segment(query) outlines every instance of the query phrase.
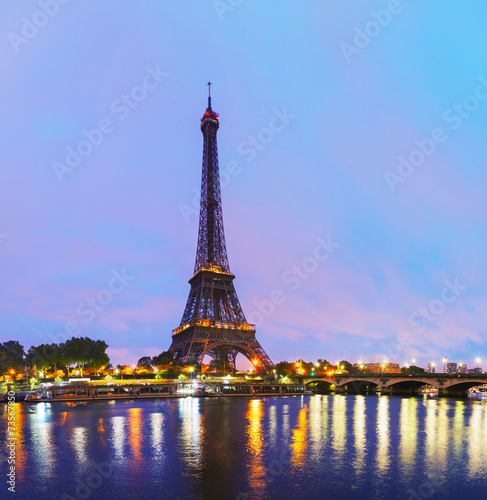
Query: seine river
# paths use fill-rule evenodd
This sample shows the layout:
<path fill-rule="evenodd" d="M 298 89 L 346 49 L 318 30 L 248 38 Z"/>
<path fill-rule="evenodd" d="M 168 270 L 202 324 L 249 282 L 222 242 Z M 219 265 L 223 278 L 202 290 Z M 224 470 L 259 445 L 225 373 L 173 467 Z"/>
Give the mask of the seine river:
<path fill-rule="evenodd" d="M 2 480 L 0 498 L 37 499 L 232 499 L 236 500 L 257 499 L 458 499 L 472 497 L 485 498 L 487 489 L 487 405 L 483 399 L 463 399 L 386 396 L 315 395 L 277 398 L 194 398 L 118 402 L 16 404 L 16 496 L 7 491 L 7 448 L 2 446 Z M 6 442 L 6 405 L 2 405 L 0 431 L 2 443 Z"/>

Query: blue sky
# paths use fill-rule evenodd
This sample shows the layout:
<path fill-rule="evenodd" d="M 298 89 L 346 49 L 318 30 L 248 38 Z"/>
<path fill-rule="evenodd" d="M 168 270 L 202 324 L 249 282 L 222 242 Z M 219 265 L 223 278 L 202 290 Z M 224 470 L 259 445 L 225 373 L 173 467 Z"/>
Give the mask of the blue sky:
<path fill-rule="evenodd" d="M 487 60 L 483 2 L 477 1 L 302 2 L 212 1 L 158 2 L 141 1 L 59 2 L 3 2 L 0 19 L 1 108 L 0 217 L 1 245 L 0 329 L 2 339 L 17 338 L 25 346 L 61 340 L 73 333 L 107 340 L 112 361 L 131 364 L 144 355 L 154 355 L 170 347 L 171 330 L 179 325 L 188 294 L 196 247 L 198 223 L 196 195 L 200 186 L 202 140 L 198 122 L 206 106 L 207 80 L 212 80 L 213 107 L 220 115 L 219 146 L 224 220 L 229 258 L 240 300 L 248 319 L 257 321 L 257 337 L 274 361 L 286 359 L 412 362 L 413 357 L 423 366 L 446 355 L 450 360 L 475 365 L 474 357 L 487 357 L 486 300 L 486 174 Z M 79 147 L 83 155 L 69 160 L 66 155 Z M 277 292 L 281 303 L 269 302 Z"/>

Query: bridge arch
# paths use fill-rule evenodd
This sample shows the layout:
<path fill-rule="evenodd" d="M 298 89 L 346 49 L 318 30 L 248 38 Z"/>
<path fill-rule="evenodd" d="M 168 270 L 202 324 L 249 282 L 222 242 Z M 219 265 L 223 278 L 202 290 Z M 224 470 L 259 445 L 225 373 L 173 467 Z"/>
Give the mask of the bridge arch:
<path fill-rule="evenodd" d="M 393 381 L 386 385 L 386 388 L 391 390 L 392 393 L 396 392 L 397 393 L 408 393 L 417 392 L 421 386 L 422 387 L 426 385 L 434 388 L 438 388 L 437 382 L 430 379 L 409 379 L 405 380 Z"/>
<path fill-rule="evenodd" d="M 460 379 L 456 380 L 452 380 L 450 385 L 444 387 L 447 393 L 459 393 L 466 394 L 470 388 L 481 385 L 485 385 L 485 380 L 469 380 L 467 381 Z"/>
<path fill-rule="evenodd" d="M 319 394 L 333 392 L 335 389 L 335 385 L 333 381 L 325 380 L 312 380 L 305 383 L 305 386 L 310 390 Z"/>
<path fill-rule="evenodd" d="M 377 389 L 381 385 L 378 379 L 372 379 L 358 378 L 356 379 L 352 379 L 340 380 L 340 383 L 337 382 L 336 389 L 337 387 L 338 392 L 345 392 L 358 394 L 369 393 L 371 392 L 376 393 Z"/>

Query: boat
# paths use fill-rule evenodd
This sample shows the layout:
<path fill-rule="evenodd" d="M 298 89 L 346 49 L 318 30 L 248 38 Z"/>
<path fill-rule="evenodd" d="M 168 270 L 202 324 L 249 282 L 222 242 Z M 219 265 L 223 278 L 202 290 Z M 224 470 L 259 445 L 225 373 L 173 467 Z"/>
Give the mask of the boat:
<path fill-rule="evenodd" d="M 219 397 L 224 395 L 222 391 L 216 390 L 207 390 L 207 389 L 206 385 L 201 385 L 200 387 L 199 385 L 191 395 L 193 397 Z"/>
<path fill-rule="evenodd" d="M 42 388 L 40 392 L 30 394 L 27 402 L 69 402 L 96 401 L 120 399 L 150 399 L 170 397 L 175 398 L 184 396 L 177 393 L 177 384 L 155 384 L 133 385 L 107 385 L 69 384 L 67 385 L 52 385 Z"/>

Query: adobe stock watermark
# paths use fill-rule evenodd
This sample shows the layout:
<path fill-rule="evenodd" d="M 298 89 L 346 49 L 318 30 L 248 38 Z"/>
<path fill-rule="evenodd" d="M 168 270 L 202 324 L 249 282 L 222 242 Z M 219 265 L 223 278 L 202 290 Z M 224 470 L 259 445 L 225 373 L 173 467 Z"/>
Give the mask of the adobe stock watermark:
<path fill-rule="evenodd" d="M 369 15 L 373 18 L 362 27 L 354 26 L 354 35 L 352 43 L 340 42 L 340 48 L 346 60 L 350 64 L 353 55 L 359 54 L 372 43 L 391 22 L 394 16 L 402 13 L 407 2 L 402 2 L 399 0 L 390 0 L 385 8 L 377 11 L 371 10 Z"/>
<path fill-rule="evenodd" d="M 297 116 L 288 112 L 286 106 L 281 109 L 274 108 L 272 117 L 270 118 L 267 126 L 260 129 L 256 135 L 249 136 L 237 146 L 237 152 L 244 157 L 247 163 L 254 161 L 258 154 L 264 150 L 274 140 L 276 135 L 282 132 Z M 229 160 L 220 171 L 220 181 L 222 190 L 228 186 L 232 178 L 240 174 L 243 170 L 241 162 L 237 160 Z M 190 223 L 192 216 L 198 216 L 200 207 L 200 192 L 197 188 L 193 188 L 193 197 L 191 205 L 184 203 L 179 204 L 178 208 L 183 218 L 188 225 Z"/>
<path fill-rule="evenodd" d="M 422 166 L 437 150 L 439 145 L 445 142 L 448 138 L 446 131 L 442 128 L 434 128 L 429 137 L 414 140 L 415 146 L 407 155 L 398 157 L 399 162 L 396 171 L 392 171 L 386 170 L 383 175 L 388 186 L 391 191 L 395 193 L 397 184 L 403 184 L 407 178 L 414 174 L 418 167 Z M 487 99 L 487 80 L 481 76 L 477 80 L 479 83 L 475 88 L 472 94 L 463 99 L 462 103 L 456 103 L 445 111 L 442 116 L 443 122 L 449 125 L 451 131 L 455 131 L 459 129 L 465 121 L 473 115 L 480 107 L 481 103 Z"/>
<path fill-rule="evenodd" d="M 411 314 L 409 318 L 409 324 L 414 327 L 418 333 L 423 333 L 427 328 L 431 324 L 445 311 L 447 304 L 453 303 L 467 287 L 458 283 L 458 277 L 452 281 L 448 280 L 443 281 L 446 286 L 440 291 L 439 298 L 432 299 L 429 303 L 427 307 L 420 307 L 419 310 Z M 382 342 L 380 346 L 385 358 L 390 359 L 397 359 L 407 354 L 406 352 L 413 342 L 413 335 L 405 329 L 396 334 L 396 341 L 387 343 Z"/>
<path fill-rule="evenodd" d="M 255 308 L 248 317 L 249 323 L 259 326 L 274 313 L 276 307 L 285 303 L 287 298 L 284 288 L 292 292 L 296 291 L 304 281 L 308 280 L 313 273 L 319 268 L 320 263 L 327 261 L 330 257 L 341 244 L 333 242 L 328 235 L 325 240 L 319 236 L 316 240 L 316 245 L 311 255 L 303 259 L 300 265 L 294 265 L 283 273 L 281 277 L 281 282 L 287 287 L 273 289 L 269 294 L 269 298 L 259 301 L 254 301 L 253 305 Z"/>
<path fill-rule="evenodd" d="M 223 21 L 226 13 L 234 11 L 236 7 L 242 4 L 244 0 L 214 0 L 212 4 L 220 20 Z"/>
<path fill-rule="evenodd" d="M 467 285 L 462 285 L 458 282 L 458 278 L 454 277 L 453 281 L 447 280 L 444 281 L 445 286 L 441 291 L 438 298 L 432 299 L 426 307 L 420 307 L 417 311 L 413 312 L 409 318 L 410 325 L 414 326 L 419 333 L 423 333 L 426 330 L 428 326 L 435 322 L 440 315 L 446 310 L 448 304 L 454 303 L 467 288 Z"/>
<path fill-rule="evenodd" d="M 123 292 L 135 278 L 135 276 L 129 275 L 124 267 L 120 271 L 113 269 L 111 272 L 111 277 L 108 279 L 106 287 L 99 289 L 95 295 L 88 297 L 77 305 L 76 312 L 79 318 L 86 324 L 92 323 L 98 315 L 106 309 L 113 301 L 115 297 Z M 64 329 L 56 333 L 51 333 L 47 335 L 54 344 L 44 346 L 42 353 L 36 353 L 33 364 L 36 364 L 35 360 L 41 364 L 41 361 L 49 361 L 55 358 L 58 353 L 58 344 L 65 342 L 72 337 L 80 334 L 83 330 L 81 322 L 71 321 L 67 321 L 64 325 Z"/>
<path fill-rule="evenodd" d="M 57 16 L 60 11 L 60 7 L 69 3 L 72 0 L 42 0 L 38 2 L 40 9 L 35 12 L 30 18 L 24 17 L 21 18 L 22 25 L 20 29 L 19 33 L 11 32 L 8 33 L 7 37 L 14 52 L 18 53 L 21 46 L 29 43 L 29 41 L 36 37 L 41 29 L 45 27 L 50 21 L 52 19 Z"/>
<path fill-rule="evenodd" d="M 273 482 L 284 473 L 285 469 L 289 466 L 291 457 L 290 447 L 288 443 L 283 443 L 280 448 L 277 452 L 274 459 L 269 462 L 265 470 L 265 475 L 262 479 L 268 485 Z M 250 500 L 249 493 L 242 492 L 237 495 L 236 500 Z"/>
<path fill-rule="evenodd" d="M 102 485 L 105 480 L 113 475 L 113 469 L 111 464 L 111 460 L 99 463 L 91 462 L 88 467 L 85 467 L 83 475 L 77 479 L 75 488 L 73 492 L 75 496 L 65 493 L 61 494 L 61 500 L 85 500 L 91 497 Z"/>
<path fill-rule="evenodd" d="M 64 181 L 64 176 L 72 172 L 83 162 L 85 158 L 91 155 L 95 149 L 101 145 L 107 135 L 112 134 L 116 128 L 115 123 L 117 119 L 121 121 L 126 119 L 148 96 L 150 92 L 154 91 L 169 74 L 160 70 L 159 64 L 154 67 L 146 66 L 146 73 L 139 85 L 134 86 L 128 93 L 122 94 L 111 102 L 110 109 L 114 116 L 102 118 L 96 127 L 90 130 L 83 129 L 81 133 L 83 137 L 73 146 L 65 146 L 66 154 L 63 162 L 55 161 L 51 163 L 54 174 L 60 183 Z"/>

